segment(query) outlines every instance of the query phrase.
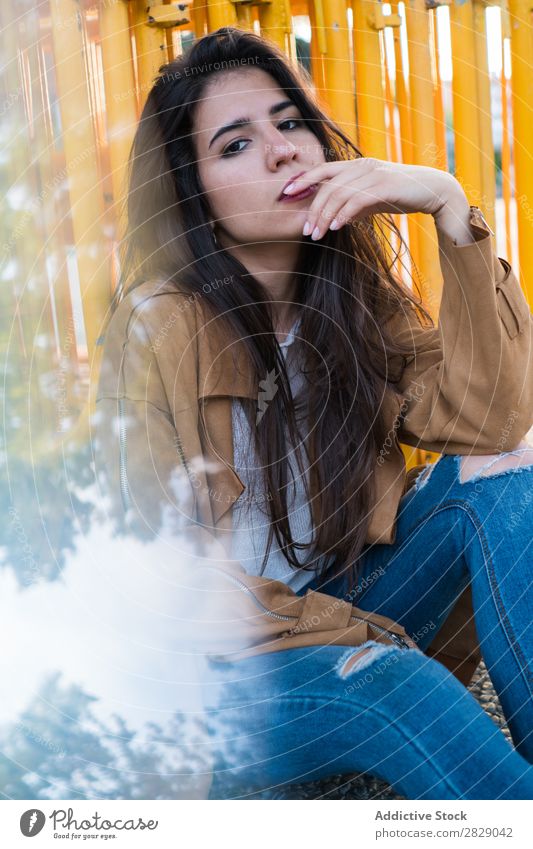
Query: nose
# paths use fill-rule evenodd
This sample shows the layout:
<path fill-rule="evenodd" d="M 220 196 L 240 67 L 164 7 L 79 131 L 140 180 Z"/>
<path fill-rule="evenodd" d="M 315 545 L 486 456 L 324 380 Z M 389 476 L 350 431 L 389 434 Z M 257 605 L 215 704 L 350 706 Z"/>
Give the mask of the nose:
<path fill-rule="evenodd" d="M 275 127 L 271 127 L 265 140 L 265 150 L 267 166 L 271 171 L 275 172 L 279 170 L 280 164 L 293 160 L 297 155 L 299 148 L 279 130 Z"/>

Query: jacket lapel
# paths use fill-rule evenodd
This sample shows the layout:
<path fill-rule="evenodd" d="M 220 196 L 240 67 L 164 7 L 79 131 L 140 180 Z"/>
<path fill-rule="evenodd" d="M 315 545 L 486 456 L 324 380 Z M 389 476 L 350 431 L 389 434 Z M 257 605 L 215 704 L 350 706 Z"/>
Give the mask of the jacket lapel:
<path fill-rule="evenodd" d="M 239 340 L 232 339 L 224 322 L 217 317 L 202 327 L 199 344 L 198 399 L 201 439 L 204 453 L 209 462 L 205 466 L 215 529 L 230 529 L 232 520 L 231 507 L 246 488 L 234 468 L 232 421 L 232 398 L 239 397 L 258 399 L 258 387 L 244 344 Z M 382 411 L 386 422 L 390 424 L 391 444 L 374 468 L 376 495 L 376 503 L 368 533 L 368 542 L 388 542 L 395 523 L 396 510 L 405 482 L 405 459 L 396 439 L 396 424 L 401 411 L 402 397 L 391 390 L 384 395 Z"/>
<path fill-rule="evenodd" d="M 234 461 L 232 423 L 232 397 L 257 398 L 258 387 L 251 368 L 247 350 L 241 340 L 234 340 L 221 317 L 214 317 L 202 329 L 199 340 L 198 399 L 203 450 L 207 459 L 206 472 L 213 515 L 213 521 L 216 528 L 231 528 L 231 508 L 246 487 L 234 470 Z"/>

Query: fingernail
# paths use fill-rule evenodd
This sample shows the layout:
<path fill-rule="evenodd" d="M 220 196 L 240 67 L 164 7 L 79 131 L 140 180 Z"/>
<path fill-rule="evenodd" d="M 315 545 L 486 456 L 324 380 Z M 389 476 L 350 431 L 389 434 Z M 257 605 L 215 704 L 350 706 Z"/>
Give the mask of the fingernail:
<path fill-rule="evenodd" d="M 338 221 L 335 217 L 330 224 L 330 229 L 333 230 L 335 230 L 338 226 Z"/>
<path fill-rule="evenodd" d="M 288 193 L 294 188 L 295 182 L 291 183 L 287 186 L 284 188 L 283 193 Z"/>
<path fill-rule="evenodd" d="M 311 238 L 314 240 L 315 240 L 318 238 L 320 231 L 319 227 L 317 225 L 313 231 Z"/>
<path fill-rule="evenodd" d="M 311 230 L 311 226 L 309 222 L 310 221 L 306 221 L 303 230 L 303 235 L 306 236 L 310 234 Z"/>

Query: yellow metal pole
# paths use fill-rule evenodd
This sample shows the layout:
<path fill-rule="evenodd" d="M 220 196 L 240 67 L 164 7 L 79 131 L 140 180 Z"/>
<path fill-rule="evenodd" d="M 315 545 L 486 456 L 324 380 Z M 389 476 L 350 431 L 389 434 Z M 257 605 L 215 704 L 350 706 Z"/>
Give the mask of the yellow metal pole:
<path fill-rule="evenodd" d="M 501 72 L 502 134 L 501 164 L 502 182 L 502 193 L 504 204 L 506 243 L 506 256 L 509 262 L 514 266 L 513 249 L 511 231 L 511 189 L 510 172 L 511 162 L 508 93 L 508 87 L 505 66 L 506 66 L 505 45 L 510 37 L 508 9 L 502 12 Z"/>
<path fill-rule="evenodd" d="M 11 459 L 25 458 L 34 465 L 41 457 L 41 447 L 48 448 L 61 429 L 67 401 L 76 363 L 75 352 L 64 347 L 65 339 L 59 328 L 56 336 L 46 261 L 58 268 L 61 258 L 54 251 L 57 234 L 53 217 L 55 194 L 50 172 L 53 165 L 50 156 L 52 151 L 46 123 L 39 58 L 42 42 L 38 8 L 29 8 L 21 16 L 11 1 L 0 8 L 0 51 L 3 59 L 0 74 L 0 95 L 3 106 L 2 120 L 4 135 L 2 172 L 3 182 L 0 265 L 0 348 L 3 364 L 3 403 L 9 414 L 4 420 L 3 449 Z M 20 196 L 27 200 L 20 206 Z"/>
<path fill-rule="evenodd" d="M 444 111 L 443 94 L 440 72 L 439 61 L 439 54 L 438 31 L 436 9 L 431 9 L 429 13 L 429 19 L 431 35 L 430 43 L 432 47 L 432 58 L 434 65 L 434 78 L 435 82 L 434 91 L 434 104 L 436 127 L 435 127 L 437 150 L 437 157 L 438 167 L 444 170 L 448 170 L 448 162 L 446 140 L 446 123 Z"/>
<path fill-rule="evenodd" d="M 415 0 L 405 6 L 408 41 L 410 102 L 412 120 L 413 164 L 437 167 L 437 145 L 436 141 L 432 69 L 430 43 L 429 13 L 423 0 Z M 417 265 L 421 274 L 421 293 L 428 310 L 434 319 L 438 317 L 442 288 L 437 242 L 434 223 L 430 216 L 419 213 L 409 216 L 415 220 L 418 233 Z"/>
<path fill-rule="evenodd" d="M 176 56 L 175 47 L 174 32 L 172 28 L 169 27 L 165 29 L 165 33 L 167 52 L 167 57 L 169 62 L 173 60 Z M 163 0 L 164 5 L 169 5 L 173 0 Z"/>
<path fill-rule="evenodd" d="M 325 105 L 326 101 L 325 67 L 324 58 L 327 49 L 324 28 L 323 7 L 322 0 L 310 0 L 309 5 L 309 16 L 311 28 L 310 57 L 312 78 L 315 86 L 315 93 L 317 98 Z"/>
<path fill-rule="evenodd" d="M 193 0 L 176 4 L 175 0 L 163 0 L 163 4 L 167 6 L 172 7 L 169 11 L 169 18 L 175 18 L 174 24 L 165 26 L 165 33 L 168 61 L 171 61 L 182 54 L 182 39 L 179 27 L 185 27 L 189 29 L 191 25 L 194 26 L 193 10 Z M 149 13 L 152 17 L 154 13 L 154 7 L 157 11 L 157 6 L 150 6 Z"/>
<path fill-rule="evenodd" d="M 450 15 L 453 75 L 452 85 L 455 150 L 455 173 L 471 203 L 483 207 L 483 183 L 480 152 L 482 148 L 477 100 L 478 96 L 476 62 L 477 56 L 476 41 L 474 31 L 474 17 L 472 0 L 464 0 L 464 2 L 454 2 L 450 9 Z"/>
<path fill-rule="evenodd" d="M 237 22 L 239 27 L 246 29 L 253 30 L 253 13 L 251 5 L 247 5 L 240 3 L 236 6 L 237 18 Z"/>
<path fill-rule="evenodd" d="M 394 94 L 392 88 L 391 71 L 387 55 L 387 51 L 384 43 L 384 49 L 383 53 L 384 59 L 385 97 L 387 116 L 387 143 L 388 157 L 391 161 L 400 162 L 401 160 L 396 129 Z"/>
<path fill-rule="evenodd" d="M 385 117 L 385 105 L 381 35 L 380 30 L 376 28 L 374 15 L 378 4 L 375 0 L 352 0 L 353 20 L 353 49 L 357 87 L 356 91 L 359 146 L 364 155 L 383 159 L 387 159 L 387 135 Z"/>
<path fill-rule="evenodd" d="M 399 16 L 394 14 L 384 15 L 381 4 L 375 0 L 352 0 L 353 18 L 353 47 L 354 51 L 357 99 L 358 138 L 364 154 L 386 160 L 389 156 L 388 141 L 393 145 L 395 138 L 394 111 L 390 93 L 389 79 L 384 38 L 385 26 L 399 27 L 401 21 Z M 396 238 L 392 232 L 387 232 L 384 247 L 388 260 L 392 265 L 394 245 Z M 386 129 L 386 109 L 390 110 L 390 131 Z M 390 155 L 394 158 L 394 153 L 391 148 Z M 397 215 L 394 220 L 398 223 Z"/>
<path fill-rule="evenodd" d="M 227 0 L 205 0 L 207 9 L 208 31 L 212 32 L 220 27 L 237 25 L 237 15 L 235 5 Z"/>
<path fill-rule="evenodd" d="M 350 49 L 350 41 L 348 25 L 346 0 L 330 0 L 323 4 L 324 28 L 326 52 L 324 58 L 324 79 L 325 89 L 323 93 L 332 115 L 343 131 L 353 142 L 357 143 L 354 79 Z"/>
<path fill-rule="evenodd" d="M 62 130 L 74 241 L 85 323 L 89 359 L 91 359 L 103 328 L 111 296 L 109 266 L 105 261 L 107 238 L 103 229 L 103 207 L 93 123 L 90 109 L 84 57 L 85 50 L 79 6 L 76 0 L 51 0 L 50 5 L 55 66 Z M 65 27 L 64 21 L 78 20 L 78 26 Z"/>
<path fill-rule="evenodd" d="M 276 43 L 285 54 L 294 62 L 296 62 L 296 47 L 294 35 L 292 31 L 292 20 L 289 0 L 272 0 L 272 2 L 264 3 L 258 6 L 258 11 L 261 33 L 261 35 Z"/>
<path fill-rule="evenodd" d="M 428 10 L 423 0 L 413 0 L 405 9 L 408 40 L 409 74 L 413 164 L 438 167 L 438 150 L 435 120 L 434 80 L 432 71 L 431 32 Z M 420 275 L 420 288 L 424 303 L 433 319 L 437 322 L 442 292 L 442 277 L 440 270 L 438 244 L 433 220 L 427 215 L 417 213 L 409 216 L 417 230 L 417 251 L 416 262 Z M 402 445 L 408 468 L 418 464 L 432 462 L 440 455 L 435 453 Z"/>
<path fill-rule="evenodd" d="M 131 20 L 135 41 L 138 81 L 137 91 L 138 95 L 139 111 L 141 111 L 148 93 L 151 88 L 160 67 L 168 61 L 166 38 L 163 28 L 150 25 L 147 10 L 148 6 L 145 0 L 130 0 L 131 12 Z"/>
<path fill-rule="evenodd" d="M 115 203 L 120 202 L 126 189 L 126 165 L 138 117 L 127 5 L 123 0 L 109 5 L 105 0 L 101 4 L 99 21 L 103 62 L 106 99 L 106 121 L 109 146 L 114 198 Z"/>
<path fill-rule="evenodd" d="M 208 24 L 206 0 L 193 0 L 192 11 L 192 22 L 195 38 L 200 38 L 208 32 Z"/>
<path fill-rule="evenodd" d="M 401 40 L 402 27 L 405 27 L 405 19 L 400 17 L 400 26 L 393 28 L 396 73 L 395 84 L 395 97 L 398 110 L 400 129 L 401 159 L 403 163 L 409 164 L 414 162 L 409 95 L 405 79 L 404 61 Z M 415 220 L 410 214 L 407 219 L 408 225 L 409 248 L 414 260 L 418 263 L 418 254 L 417 241 L 418 233 Z M 391 4 L 391 10 L 393 14 L 398 14 L 398 0 Z"/>
<path fill-rule="evenodd" d="M 477 204 L 483 211 L 492 230 L 496 232 L 495 207 L 496 178 L 492 129 L 490 78 L 488 68 L 485 4 L 474 0 L 473 9 L 477 93 L 476 102 L 476 108 L 479 124 L 479 137 L 481 146 L 479 150 L 482 187 L 481 203 Z"/>
<path fill-rule="evenodd" d="M 513 126 L 513 150 L 515 171 L 518 232 L 519 262 L 520 279 L 530 305 L 533 306 L 533 232 L 531 222 L 533 218 L 533 160 L 531 152 L 531 129 L 533 125 L 533 88 L 531 74 L 533 63 L 533 25 L 531 4 L 530 0 L 509 0 L 512 74 L 511 79 Z"/>
<path fill-rule="evenodd" d="M 28 82 L 26 88 L 30 95 L 33 108 L 30 113 L 32 146 L 31 153 L 39 171 L 39 191 L 34 192 L 38 203 L 39 216 L 47 232 L 39 233 L 42 249 L 39 253 L 40 261 L 47 257 L 50 292 L 46 272 L 42 270 L 43 288 L 42 297 L 47 301 L 51 298 L 58 339 L 58 351 L 64 395 L 72 401 L 73 397 L 74 380 L 78 365 L 77 350 L 74 337 L 74 326 L 71 297 L 67 270 L 64 260 L 64 247 L 61 241 L 61 231 L 57 219 L 57 197 L 54 178 L 54 160 L 52 154 L 54 148 L 53 125 L 46 81 L 45 54 L 49 55 L 49 36 L 41 29 L 39 8 L 27 9 L 24 19 L 24 27 L 18 30 L 22 37 L 21 46 L 27 57 Z M 51 343 L 55 334 L 51 322 L 49 328 Z M 38 216 L 34 213 L 31 218 L 36 221 Z"/>
<path fill-rule="evenodd" d="M 388 159 L 395 162 L 401 162 L 399 146 L 396 130 L 395 111 L 395 106 L 392 88 L 391 75 L 386 46 L 385 38 L 383 38 L 384 75 L 385 81 L 385 97 L 388 120 L 387 129 L 387 139 Z M 394 252 L 397 253 L 399 247 L 395 233 L 390 233 L 393 240 Z M 395 213 L 392 217 L 396 227 L 400 228 L 400 216 Z M 392 253 L 390 257 L 392 260 Z"/>

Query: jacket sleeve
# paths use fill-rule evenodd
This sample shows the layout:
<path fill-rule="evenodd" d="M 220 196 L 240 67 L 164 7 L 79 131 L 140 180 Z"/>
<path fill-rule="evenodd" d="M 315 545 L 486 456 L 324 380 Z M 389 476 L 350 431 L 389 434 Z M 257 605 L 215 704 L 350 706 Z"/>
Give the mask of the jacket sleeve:
<path fill-rule="evenodd" d="M 194 320 L 181 321 L 166 349 L 157 347 L 162 337 L 146 304 L 142 310 L 127 300 L 120 303 L 107 328 L 93 422 L 93 455 L 102 494 L 115 530 L 129 538 L 143 541 L 141 552 L 132 562 L 146 561 L 146 567 L 159 570 L 170 589 L 178 584 L 174 613 L 189 650 L 236 655 L 260 644 L 266 650 L 290 631 L 304 640 L 310 631 L 323 632 L 322 640 L 335 639 L 357 645 L 376 635 L 368 623 L 371 619 L 382 636 L 387 630 L 400 637 L 406 637 L 403 627 L 380 615 L 361 611 L 359 619 L 352 619 L 358 610 L 348 601 L 310 590 L 302 598 L 283 582 L 247 574 L 242 564 L 230 558 L 224 544 L 199 518 L 198 501 L 208 493 L 198 427 L 195 350 L 197 336 Z M 169 394 L 168 386 L 174 387 L 171 399 Z M 173 314 L 171 307 L 162 314 Z M 169 369 L 163 380 L 162 369 Z"/>
<path fill-rule="evenodd" d="M 400 387 L 403 399 L 398 438 L 401 442 L 435 452 L 453 454 L 465 453 L 482 454 L 513 450 L 533 425 L 533 318 L 517 278 L 508 262 L 498 257 L 493 249 L 489 230 L 472 211 L 471 226 L 475 242 L 458 246 L 454 240 L 437 228 L 440 262 L 443 279 L 443 290 L 437 327 L 425 328 L 411 310 L 402 315 L 396 336 L 414 352 L 404 372 Z"/>
<path fill-rule="evenodd" d="M 191 495 L 186 473 L 180 458 L 180 448 L 172 411 L 172 399 L 168 398 L 159 363 L 164 359 L 165 347 L 172 350 L 172 365 L 183 374 L 190 373 L 195 356 L 194 326 L 181 322 L 179 339 L 173 337 L 171 346 L 164 336 L 150 333 L 150 319 L 152 300 L 134 291 L 122 301 L 110 321 L 106 331 L 93 420 L 93 434 L 95 465 L 109 502 L 110 516 L 119 532 L 133 534 L 140 539 L 151 539 L 162 532 L 166 522 L 177 529 L 190 519 L 195 509 L 195 500 Z M 181 415 L 187 417 L 188 432 L 196 432 L 195 404 L 182 395 L 177 406 Z M 172 314 L 172 300 L 167 296 L 170 307 L 163 314 Z M 196 453 L 199 445 L 191 445 L 191 452 Z M 162 346 L 161 357 L 157 357 L 158 345 Z"/>

